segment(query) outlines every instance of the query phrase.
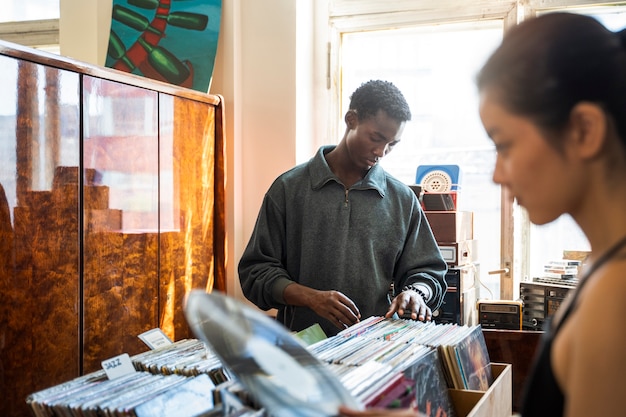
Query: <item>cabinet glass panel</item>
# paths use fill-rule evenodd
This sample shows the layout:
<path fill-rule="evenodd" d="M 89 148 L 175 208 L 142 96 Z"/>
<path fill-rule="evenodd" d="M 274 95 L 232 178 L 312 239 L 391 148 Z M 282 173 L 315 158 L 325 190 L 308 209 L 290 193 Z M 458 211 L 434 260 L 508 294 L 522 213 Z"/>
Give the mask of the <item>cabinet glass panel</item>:
<path fill-rule="evenodd" d="M 84 225 L 84 364 L 86 372 L 98 369 L 104 352 L 125 352 L 131 355 L 145 350 L 145 345 L 136 337 L 142 332 L 158 326 L 157 316 L 158 226 L 158 93 L 126 84 L 85 76 L 84 81 L 83 106 Z"/>
<path fill-rule="evenodd" d="M 168 334 L 177 339 L 194 336 L 189 333 L 182 309 L 185 295 L 193 288 L 203 288 L 210 290 L 213 286 L 214 261 L 213 256 L 214 211 L 215 145 L 215 108 L 199 102 L 161 94 L 160 103 L 160 223 L 161 227 L 160 276 L 160 294 L 162 311 L 160 327 Z"/>
<path fill-rule="evenodd" d="M 4 397 L 0 404 L 0 415 L 21 415 L 25 409 L 24 399 L 29 393 L 77 376 L 79 371 L 79 342 L 78 331 L 79 279 L 78 162 L 79 76 L 73 73 L 0 55 L 0 190 L 0 329 L 0 391 Z"/>

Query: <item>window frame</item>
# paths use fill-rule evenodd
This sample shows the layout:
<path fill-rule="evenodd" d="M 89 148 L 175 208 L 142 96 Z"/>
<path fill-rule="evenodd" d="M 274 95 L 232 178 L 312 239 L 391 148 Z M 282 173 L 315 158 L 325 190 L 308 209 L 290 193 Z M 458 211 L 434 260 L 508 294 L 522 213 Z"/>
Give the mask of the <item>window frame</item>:
<path fill-rule="evenodd" d="M 60 28 L 59 19 L 44 19 L 42 20 L 36 20 L 12 22 L 4 22 L 0 23 L 0 39 L 25 46 L 35 48 L 58 48 L 59 44 L 59 38 Z"/>

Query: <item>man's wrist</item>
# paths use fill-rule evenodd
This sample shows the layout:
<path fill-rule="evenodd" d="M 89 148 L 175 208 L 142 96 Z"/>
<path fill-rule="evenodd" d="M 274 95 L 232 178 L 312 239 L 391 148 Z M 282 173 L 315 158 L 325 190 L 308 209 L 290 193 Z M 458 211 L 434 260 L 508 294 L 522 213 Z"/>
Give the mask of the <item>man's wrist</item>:
<path fill-rule="evenodd" d="M 417 284 L 413 283 L 415 284 L 411 284 L 404 286 L 402 291 L 413 291 L 417 293 L 421 296 L 425 303 L 431 298 L 431 292 L 429 287 L 422 285 Z"/>

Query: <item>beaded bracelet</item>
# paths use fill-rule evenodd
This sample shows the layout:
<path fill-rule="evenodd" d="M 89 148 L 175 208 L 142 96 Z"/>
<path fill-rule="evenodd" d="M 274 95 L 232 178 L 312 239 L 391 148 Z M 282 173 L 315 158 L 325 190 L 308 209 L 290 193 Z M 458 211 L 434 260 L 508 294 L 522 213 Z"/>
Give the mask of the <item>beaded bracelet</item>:
<path fill-rule="evenodd" d="M 410 284 L 405 286 L 404 286 L 402 291 L 413 291 L 419 294 L 426 303 L 426 294 L 416 286 L 414 284 Z"/>

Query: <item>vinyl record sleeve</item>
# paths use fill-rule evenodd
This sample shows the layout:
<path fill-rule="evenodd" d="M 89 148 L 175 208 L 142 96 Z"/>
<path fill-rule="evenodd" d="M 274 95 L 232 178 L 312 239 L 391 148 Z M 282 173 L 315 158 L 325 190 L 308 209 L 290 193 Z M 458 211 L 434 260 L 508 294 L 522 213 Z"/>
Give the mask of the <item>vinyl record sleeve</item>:
<path fill-rule="evenodd" d="M 294 336 L 283 326 L 258 310 L 249 307 L 235 299 L 216 292 L 208 293 L 202 290 L 194 290 L 188 296 L 185 306 L 185 315 L 188 323 L 195 335 L 209 345 L 230 371 L 259 403 L 274 417 L 286 417 L 301 416 L 312 417 L 337 415 L 339 405 L 363 410 L 363 404 L 356 400 L 339 379 Z"/>

